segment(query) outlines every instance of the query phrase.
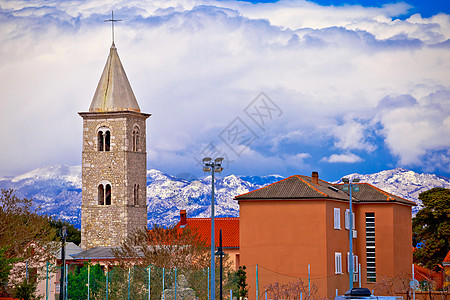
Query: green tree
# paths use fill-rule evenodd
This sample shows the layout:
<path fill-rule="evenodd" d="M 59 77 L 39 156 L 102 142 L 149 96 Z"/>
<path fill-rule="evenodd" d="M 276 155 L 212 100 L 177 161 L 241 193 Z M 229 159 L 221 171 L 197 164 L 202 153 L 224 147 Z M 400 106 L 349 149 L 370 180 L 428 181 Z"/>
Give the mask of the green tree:
<path fill-rule="evenodd" d="M 66 241 L 68 242 L 72 242 L 78 245 L 81 243 L 81 231 L 68 222 L 62 220 L 50 219 L 49 222 L 51 227 L 55 229 L 58 234 L 64 225 L 65 226 L 66 226 L 67 233 L 67 237 Z M 54 240 L 59 241 L 59 234 L 57 237 L 56 235 Z"/>
<path fill-rule="evenodd" d="M 438 270 L 449 250 L 450 228 L 450 189 L 440 188 L 434 188 L 418 195 L 424 206 L 424 208 L 419 211 L 413 219 L 413 243 L 417 248 L 414 252 L 414 261 L 430 269 Z"/>
<path fill-rule="evenodd" d="M 237 272 L 238 282 L 239 292 L 239 296 L 243 298 L 247 297 L 248 293 L 248 285 L 246 281 L 247 277 L 246 272 L 246 266 L 240 266 Z"/>
<path fill-rule="evenodd" d="M 16 298 L 26 300 L 42 299 L 42 297 L 36 296 L 37 285 L 37 281 L 31 280 L 27 280 L 26 277 L 23 281 L 15 285 L 12 292 L 13 297 Z"/>
<path fill-rule="evenodd" d="M 50 259 L 56 251 L 58 246 L 53 241 L 56 234 L 55 230 L 50 226 L 48 216 L 39 215 L 40 209 L 34 207 L 31 199 L 17 197 L 12 189 L 6 190 L 2 188 L 0 198 L 0 273 L 0 284 L 3 288 L 7 284 L 10 275 L 19 280 L 23 279 L 25 274 L 25 267 L 12 269 L 11 266 L 18 261 L 25 261 L 30 265 L 36 266 L 43 265 L 43 261 Z M 39 249 L 39 251 L 34 250 Z M 9 273 L 14 272 L 14 274 Z"/>
<path fill-rule="evenodd" d="M 101 299 L 105 297 L 106 291 L 106 276 L 104 272 L 99 264 L 93 265 L 89 263 L 85 262 L 83 267 L 77 268 L 74 273 L 70 272 L 68 274 L 68 284 L 67 288 L 68 292 L 68 299 L 87 299 L 88 289 L 88 272 L 89 274 L 89 286 L 90 298 L 95 299 Z"/>
<path fill-rule="evenodd" d="M 1 288 L 0 292 L 5 292 L 5 286 L 8 282 L 9 280 L 9 276 L 15 262 L 19 261 L 19 259 L 15 258 L 7 257 L 6 255 L 7 247 L 2 247 L 4 248 L 0 248 L 0 282 Z"/>
<path fill-rule="evenodd" d="M 152 299 L 161 299 L 162 287 L 162 268 L 165 269 L 165 285 L 166 289 L 174 284 L 174 268 L 177 268 L 177 276 L 183 275 L 188 282 L 190 287 L 196 292 L 196 296 L 202 299 L 207 299 L 207 294 L 208 274 L 206 270 L 210 263 L 210 253 L 209 248 L 197 231 L 193 230 L 188 226 L 184 228 L 180 228 L 174 225 L 167 228 L 158 225 L 154 225 L 152 229 L 143 229 L 132 234 L 128 238 L 119 249 L 114 249 L 113 252 L 123 270 L 136 266 L 141 268 L 145 268 L 151 265 L 151 273 Z M 225 269 L 224 274 L 228 274 L 227 261 L 225 257 Z M 216 274 L 218 274 L 219 260 L 216 258 Z M 111 289 L 117 285 L 117 283 L 111 285 Z M 223 281 L 226 282 L 226 276 Z"/>

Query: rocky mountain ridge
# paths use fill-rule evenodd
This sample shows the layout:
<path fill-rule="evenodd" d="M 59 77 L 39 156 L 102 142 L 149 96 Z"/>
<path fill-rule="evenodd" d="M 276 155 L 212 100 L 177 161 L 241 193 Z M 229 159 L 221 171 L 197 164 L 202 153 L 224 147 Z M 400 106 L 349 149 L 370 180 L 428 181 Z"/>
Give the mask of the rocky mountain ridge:
<path fill-rule="evenodd" d="M 14 177 L 0 178 L 0 188 L 6 189 L 11 188 L 16 189 L 16 196 L 32 198 L 36 204 L 41 207 L 41 212 L 55 217 L 65 219 L 80 228 L 81 212 L 81 166 L 55 165 L 36 169 Z M 201 179 L 184 179 L 169 175 L 155 169 L 147 170 L 148 225 L 156 223 L 163 225 L 173 224 L 179 220 L 179 210 L 186 209 L 189 217 L 210 217 L 211 189 L 211 176 Z M 438 186 L 450 189 L 450 179 L 432 174 L 421 174 L 401 168 L 397 168 L 372 174 L 351 174 L 342 177 L 360 178 L 361 182 L 366 182 L 393 194 L 415 202 L 420 205 L 413 210 L 414 214 L 420 208 L 421 204 L 418 200 L 419 193 Z M 281 175 L 257 176 L 242 176 L 231 175 L 216 177 L 215 210 L 216 217 L 234 217 L 239 216 L 239 207 L 237 202 L 232 199 L 236 196 L 248 192 L 283 179 Z"/>

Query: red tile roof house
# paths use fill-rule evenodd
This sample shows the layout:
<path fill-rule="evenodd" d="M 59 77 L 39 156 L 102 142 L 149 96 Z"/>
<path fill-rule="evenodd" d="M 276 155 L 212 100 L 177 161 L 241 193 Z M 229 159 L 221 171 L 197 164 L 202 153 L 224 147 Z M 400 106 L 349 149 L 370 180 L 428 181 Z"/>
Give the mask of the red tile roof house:
<path fill-rule="evenodd" d="M 232 217 L 230 218 L 215 218 L 215 247 L 218 248 L 219 244 L 219 233 L 222 228 L 222 243 L 224 252 L 229 255 L 232 265 L 237 269 L 239 266 L 239 218 Z M 209 247 L 211 246 L 211 218 L 187 218 L 187 214 L 185 210 L 180 210 L 180 222 L 176 225 L 181 228 L 188 227 L 194 230 L 196 230 Z"/>
<path fill-rule="evenodd" d="M 318 295 L 332 299 L 336 293 L 343 294 L 349 288 L 349 277 L 346 258 L 349 250 L 349 236 L 348 223 L 349 195 L 342 190 L 342 185 L 334 185 L 319 179 L 317 172 L 313 172 L 312 177 L 298 175 L 292 176 L 260 189 L 235 197 L 240 206 L 240 264 L 247 266 L 247 281 L 250 287 L 248 299 L 256 299 L 256 265 L 259 265 L 259 298 L 264 297 L 264 287 L 274 282 L 285 283 L 301 278 L 307 281 L 309 264 L 312 283 L 318 287 Z M 412 246 L 411 209 L 414 203 L 383 191 L 367 183 L 359 183 L 360 192 L 353 192 L 353 208 L 354 216 L 353 251 L 357 260 L 361 265 L 361 286 L 372 290 L 377 282 L 405 274 L 411 276 L 412 256 Z M 354 286 L 359 286 L 357 274 L 355 281 Z"/>
<path fill-rule="evenodd" d="M 441 290 L 443 286 L 444 282 L 444 277 L 442 272 L 436 272 L 418 265 L 414 264 L 414 278 L 420 283 L 430 284 L 433 286 L 433 290 Z"/>
<path fill-rule="evenodd" d="M 444 281 L 444 287 L 450 288 L 450 251 L 449 251 L 444 259 L 443 264 L 444 272 L 445 276 Z"/>

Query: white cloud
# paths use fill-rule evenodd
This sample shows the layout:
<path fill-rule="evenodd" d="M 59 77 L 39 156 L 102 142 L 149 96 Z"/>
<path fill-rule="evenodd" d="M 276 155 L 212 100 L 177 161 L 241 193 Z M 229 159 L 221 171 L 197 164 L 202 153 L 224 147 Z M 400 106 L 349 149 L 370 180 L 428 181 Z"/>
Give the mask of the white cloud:
<path fill-rule="evenodd" d="M 335 125 L 330 128 L 332 134 L 336 140 L 334 146 L 339 149 L 348 150 L 364 150 L 370 152 L 374 151 L 377 147 L 369 142 L 368 141 L 368 127 L 371 125 L 365 125 L 352 118 L 346 116 L 343 124 Z"/>
<path fill-rule="evenodd" d="M 0 3 L 0 81 L 2 85 L 0 117 L 0 137 L 7 145 L 0 148 L 0 173 L 16 173 L 51 163 L 79 164 L 81 159 L 81 118 L 75 113 L 88 109 L 106 59 L 110 42 L 110 27 L 103 22 L 113 8 L 116 17 L 123 20 L 116 25 L 116 45 L 142 111 L 154 114 L 148 121 L 148 140 L 149 166 L 177 173 L 177 168 L 196 168 L 194 157 L 210 141 L 217 140 L 220 133 L 235 117 L 245 118 L 244 109 L 262 90 L 283 109 L 283 115 L 263 130 L 252 127 L 259 136 L 233 167 L 238 173 L 281 170 L 292 171 L 288 165 L 293 161 L 299 170 L 315 164 L 312 157 L 297 153 L 312 153 L 309 148 L 332 141 L 327 156 L 328 161 L 352 156 L 332 156 L 331 150 L 375 152 L 381 145 L 374 142 L 373 126 L 380 124 L 386 145 L 404 166 L 428 161 L 446 171 L 448 165 L 440 154 L 448 150 L 448 111 L 435 107 L 447 105 L 449 82 L 450 55 L 445 43 L 450 37 L 450 16 L 442 14 L 428 18 L 413 16 L 402 22 L 394 17 L 407 11 L 408 6 L 402 3 L 367 9 L 359 6 L 325 7 L 303 1 L 284 1 L 256 5 L 234 1 L 10 1 Z M 255 126 L 249 119 L 248 126 Z"/>
<path fill-rule="evenodd" d="M 391 109 L 380 112 L 380 121 L 384 128 L 384 133 L 386 137 L 386 142 L 392 152 L 400 158 L 400 163 L 406 165 L 411 165 L 424 166 L 428 169 L 434 169 L 441 164 L 441 169 L 447 169 L 450 165 L 443 155 L 435 152 L 450 150 L 450 91 L 442 91 L 420 99 L 416 105 Z"/>
<path fill-rule="evenodd" d="M 360 157 L 354 154 L 350 154 L 352 153 L 348 154 L 332 154 L 331 156 L 322 158 L 321 162 L 322 161 L 330 163 L 354 163 L 363 161 L 364 160 Z"/>

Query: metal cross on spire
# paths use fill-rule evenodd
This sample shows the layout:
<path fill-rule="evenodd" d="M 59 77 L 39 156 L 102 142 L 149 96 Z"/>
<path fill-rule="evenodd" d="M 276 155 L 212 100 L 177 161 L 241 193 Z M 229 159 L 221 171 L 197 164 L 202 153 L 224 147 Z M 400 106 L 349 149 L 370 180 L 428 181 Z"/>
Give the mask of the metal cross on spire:
<path fill-rule="evenodd" d="M 103 21 L 106 22 L 111 22 L 112 26 L 112 43 L 114 46 L 114 23 L 116 22 L 123 21 L 121 20 L 114 19 L 114 15 L 112 10 L 111 16 L 111 19 L 105 20 Z"/>

